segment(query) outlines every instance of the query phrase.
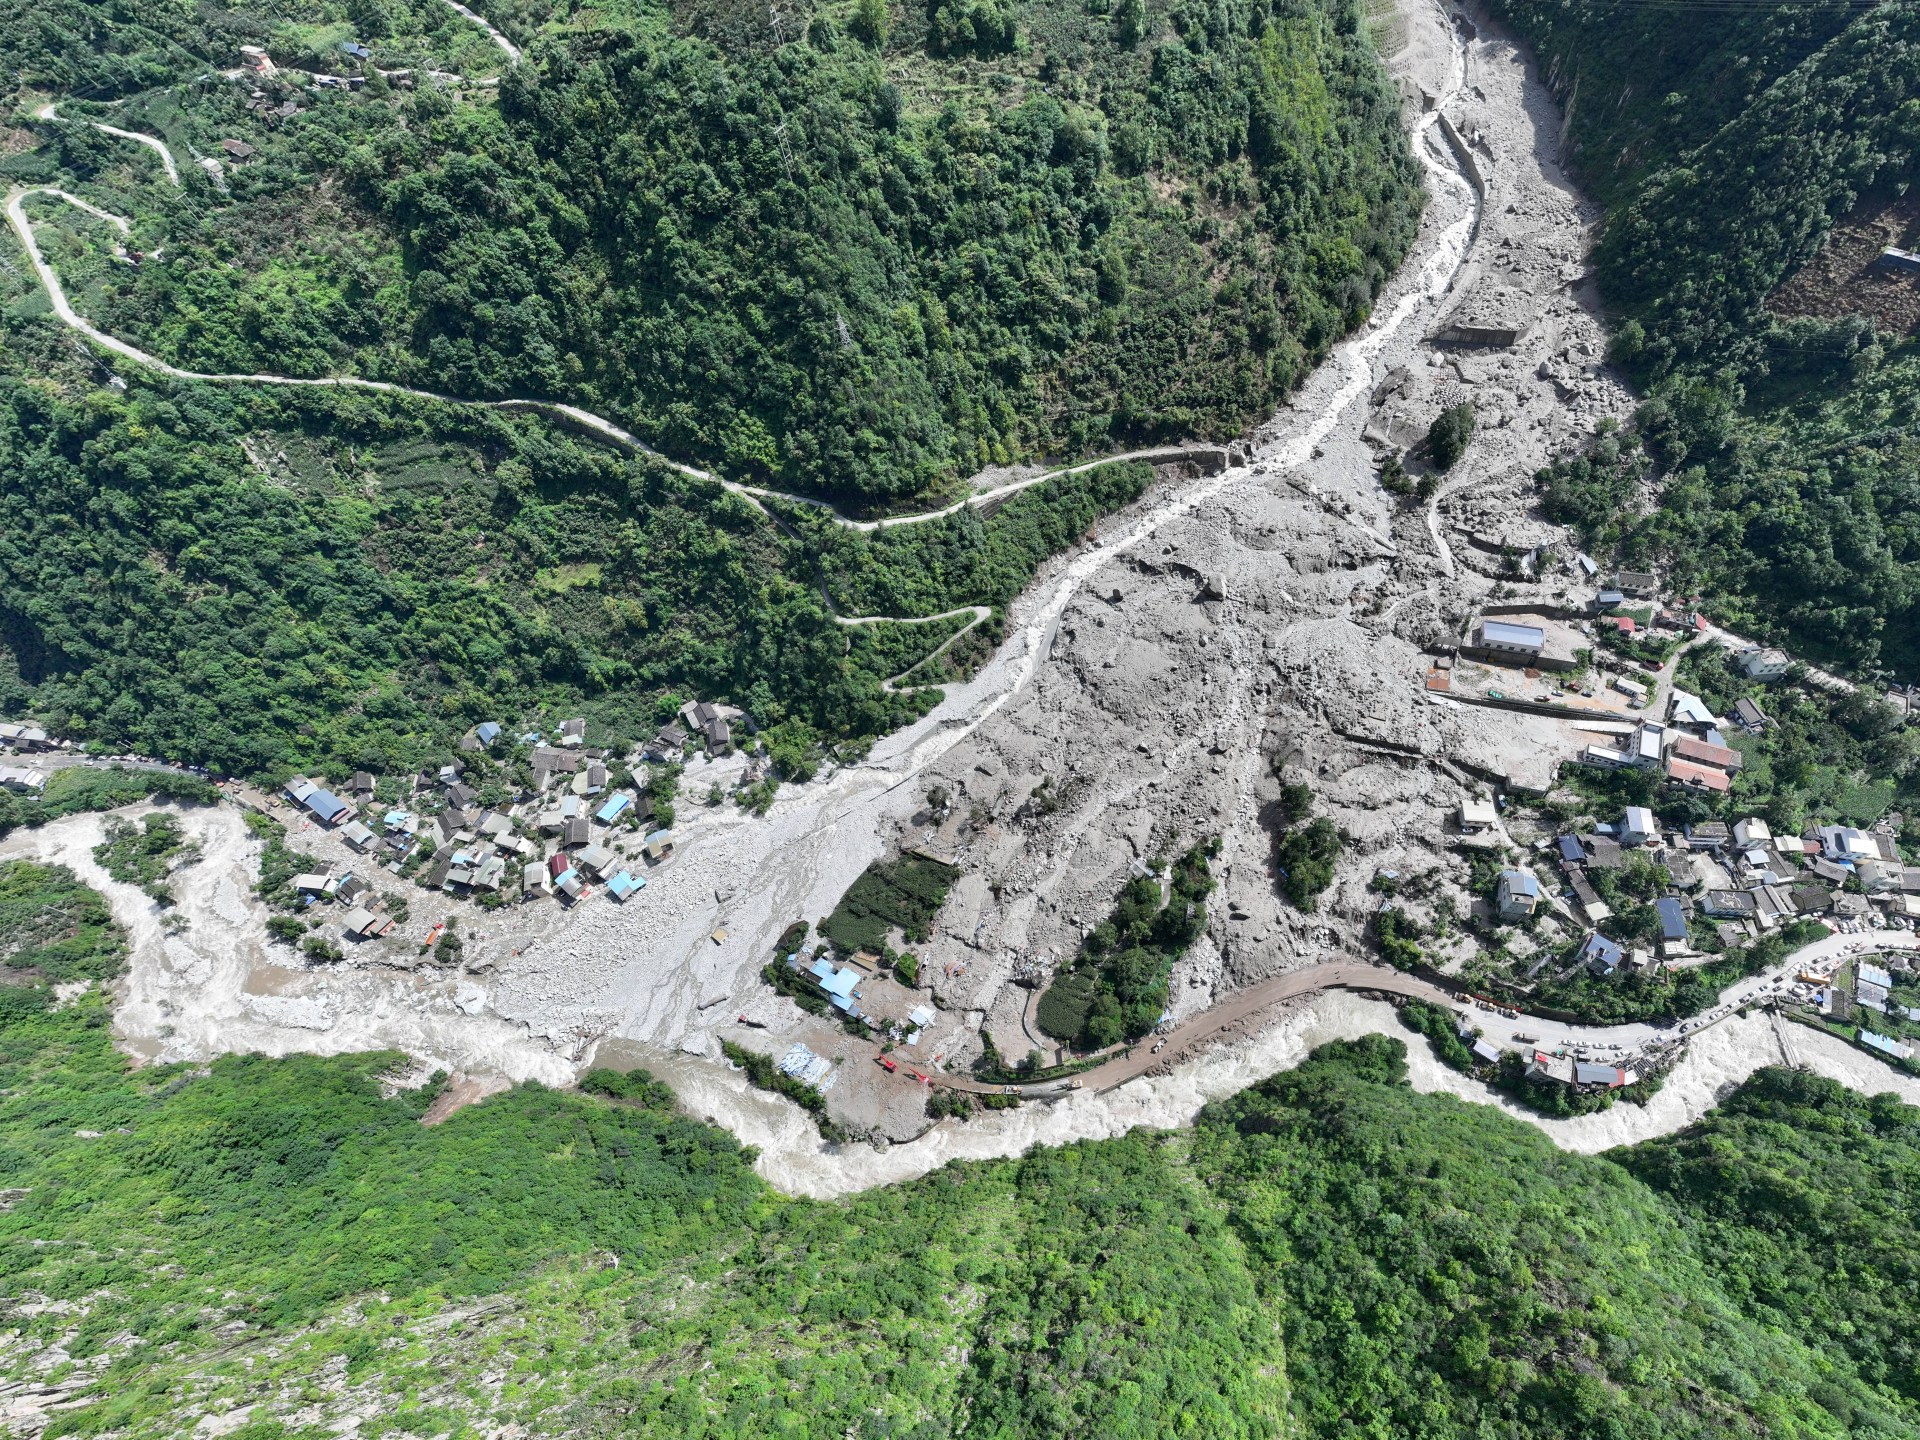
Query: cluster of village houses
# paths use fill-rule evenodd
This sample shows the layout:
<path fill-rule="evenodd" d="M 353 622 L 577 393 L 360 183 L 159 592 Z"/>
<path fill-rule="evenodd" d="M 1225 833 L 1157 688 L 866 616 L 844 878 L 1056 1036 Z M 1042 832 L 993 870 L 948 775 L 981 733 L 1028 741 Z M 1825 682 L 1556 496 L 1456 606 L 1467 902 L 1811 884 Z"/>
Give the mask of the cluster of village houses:
<path fill-rule="evenodd" d="M 1843 934 L 1870 928 L 1920 929 L 1920 868 L 1906 864 L 1894 839 L 1898 816 L 1869 828 L 1816 823 L 1797 835 L 1776 834 L 1762 817 L 1662 826 L 1647 806 L 1628 806 L 1620 821 L 1536 841 L 1537 858 L 1499 872 L 1490 906 L 1495 919 L 1511 924 L 1550 911 L 1582 937 L 1569 954 L 1554 946 L 1532 962 L 1527 980 L 1556 965 L 1562 978 L 1582 969 L 1608 979 L 1705 962 L 1694 940 L 1709 926 L 1725 946 L 1741 946 L 1800 917 L 1816 917 Z M 1651 713 L 1658 686 L 1625 674 L 1603 679 L 1629 714 L 1610 721 L 1588 708 L 1568 717 L 1602 736 L 1570 758 L 1598 769 L 1649 771 L 1674 790 L 1712 798 L 1728 794 L 1744 762 L 1729 733 L 1760 734 L 1772 723 L 1759 702 L 1742 697 L 1724 718 L 1684 689 L 1671 691 L 1659 719 Z M 1459 654 L 1533 675 L 1579 668 L 1572 631 L 1518 608 L 1480 617 L 1458 648 Z M 1612 914 L 1595 876 L 1625 866 L 1637 851 L 1655 863 L 1663 892 L 1651 902 L 1659 926 L 1657 940 L 1626 945 L 1606 933 Z M 1651 574 L 1623 573 L 1599 588 L 1582 630 L 1608 624 L 1634 639 L 1641 623 L 1622 610 L 1630 597 L 1656 601 L 1660 582 Z M 1628 1069 L 1544 1054 L 1528 1070 L 1535 1078 L 1582 1086 L 1632 1083 Z M 1751 681 L 1773 683 L 1786 677 L 1794 662 L 1780 650 L 1749 645 L 1732 656 L 1735 667 Z M 1460 809 L 1463 844 L 1496 842 L 1500 813 L 1492 800 L 1469 797 Z M 1851 998 L 1817 974 L 1797 977 L 1798 997 L 1827 1011 Z M 1649 625 L 1683 637 L 1706 632 L 1702 617 L 1684 610 L 1656 609 Z M 1857 986 L 1868 1007 L 1885 1010 L 1885 981 Z M 1876 1048 L 1898 1056 L 1905 1042 L 1878 1035 Z M 1588 579 L 1596 576 L 1591 560 L 1577 556 Z M 1429 686 L 1447 690 L 1444 677 Z"/>
<path fill-rule="evenodd" d="M 1695 916 L 1713 925 L 1724 945 L 1743 945 L 1798 917 L 1819 917 L 1843 932 L 1871 923 L 1905 929 L 1920 923 L 1920 868 L 1904 863 L 1889 820 L 1868 829 L 1842 825 L 1812 825 L 1799 835 L 1779 835 L 1760 817 L 1662 827 L 1648 806 L 1628 806 L 1620 821 L 1537 841 L 1542 858 L 1535 869 L 1513 868 L 1500 872 L 1491 906 L 1499 921 L 1520 922 L 1546 906 L 1588 928 L 1566 971 L 1582 966 L 1606 978 L 1701 960 L 1692 942 Z M 1675 789 L 1724 794 L 1744 757 L 1726 742 L 1727 727 L 1757 731 L 1769 723 L 1762 709 L 1744 698 L 1732 719 L 1717 718 L 1697 696 L 1675 689 L 1664 721 L 1641 720 L 1613 746 L 1590 745 L 1579 760 L 1601 768 L 1635 768 L 1660 773 Z M 1601 931 L 1612 912 L 1594 884 L 1595 872 L 1619 869 L 1635 851 L 1647 856 L 1664 872 L 1666 893 L 1652 902 L 1661 926 L 1657 945 L 1627 948 Z M 1499 820 L 1493 801 L 1469 797 L 1460 808 L 1463 835 L 1486 834 Z M 1754 678 L 1776 679 L 1787 669 L 1777 651 L 1749 650 L 1737 659 Z M 1550 897 L 1539 876 L 1550 864 L 1557 872 Z M 1557 959 L 1550 954 L 1534 962 L 1529 979 Z"/>
<path fill-rule="evenodd" d="M 531 791 L 491 808 L 482 806 L 464 763 L 455 761 L 413 783 L 411 801 L 385 805 L 374 800 L 378 779 L 368 771 L 354 774 L 341 793 L 311 778 L 297 777 L 285 786 L 283 796 L 352 851 L 367 857 L 367 868 L 399 872 L 412 861 L 417 884 L 465 897 L 517 894 L 524 901 L 548 898 L 574 905 L 600 890 L 624 904 L 646 887 L 648 872 L 672 854 L 675 835 L 665 828 L 648 828 L 640 783 L 612 788 L 612 756 L 586 745 L 586 720 L 570 719 L 552 735 L 522 735 L 533 780 Z M 332 870 L 298 874 L 291 883 L 310 902 L 327 899 L 351 906 L 342 921 L 348 937 L 374 939 L 393 928 L 393 919 L 361 901 L 372 898 L 369 879 L 350 863 Z M 681 710 L 681 724 L 665 726 L 635 760 L 677 763 L 695 734 L 715 754 L 732 745 L 732 727 L 745 717 L 733 708 L 692 701 Z M 478 724 L 461 743 L 466 754 L 494 751 L 506 738 L 501 724 Z"/>
<path fill-rule="evenodd" d="M 0 722 L 0 745 L 15 753 L 27 753 L 51 748 L 52 744 L 45 730 L 28 722 Z M 0 765 L 0 787 L 18 794 L 38 795 L 45 789 L 47 773 L 22 766 Z"/>

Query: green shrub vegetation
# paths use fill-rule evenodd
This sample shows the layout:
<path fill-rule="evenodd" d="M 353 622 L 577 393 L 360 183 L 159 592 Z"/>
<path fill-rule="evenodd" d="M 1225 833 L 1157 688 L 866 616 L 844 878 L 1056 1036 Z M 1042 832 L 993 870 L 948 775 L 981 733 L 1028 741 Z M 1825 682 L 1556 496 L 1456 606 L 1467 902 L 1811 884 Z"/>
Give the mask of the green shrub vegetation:
<path fill-rule="evenodd" d="M 1416 971 L 1426 962 L 1418 943 L 1422 933 L 1419 925 L 1403 909 L 1385 904 L 1375 915 L 1375 930 L 1382 958 L 1389 964 L 1403 971 Z"/>
<path fill-rule="evenodd" d="M 1341 836 L 1336 826 L 1327 817 L 1313 817 L 1314 798 L 1310 787 L 1300 782 L 1284 782 L 1277 812 L 1273 847 L 1274 863 L 1282 892 L 1297 909 L 1310 912 L 1316 910 L 1319 896 L 1331 885 L 1342 848 Z"/>
<path fill-rule="evenodd" d="M 157 810 L 143 817 L 138 825 L 115 816 L 106 821 L 106 840 L 94 848 L 94 858 L 116 880 L 144 888 L 152 898 L 164 905 L 173 903 L 173 895 L 165 880 L 175 870 L 198 855 L 198 842 L 187 839 L 177 817 Z"/>
<path fill-rule="evenodd" d="M 1173 862 L 1164 892 L 1158 874 L 1131 876 L 1122 890 L 1111 917 L 1090 931 L 1071 967 L 1057 975 L 1036 1006 L 1035 1019 L 1043 1032 L 1086 1049 L 1098 1049 L 1148 1034 L 1160 1021 L 1168 1005 L 1168 979 L 1172 966 L 1207 928 L 1205 899 L 1214 886 L 1208 862 L 1220 851 L 1217 837 L 1197 843 Z"/>
<path fill-rule="evenodd" d="M 1318 910 L 1320 894 L 1332 884 L 1332 869 L 1340 860 L 1340 832 L 1325 815 L 1286 827 L 1273 844 L 1273 863 L 1281 875 L 1281 892 L 1301 910 Z"/>
<path fill-rule="evenodd" d="M 24 795 L 0 788 L 0 836 L 19 828 L 34 828 L 73 814 L 113 810 L 151 798 L 206 804 L 219 800 L 219 790 L 204 778 L 167 771 L 125 768 L 116 766 L 72 765 L 53 771 L 39 795 Z"/>
<path fill-rule="evenodd" d="M 54 983 L 109 980 L 118 974 L 125 957 L 125 937 L 100 894 L 82 885 L 67 867 L 17 860 L 0 864 L 0 947 L 7 969 L 14 972 L 0 986 L 39 981 Z"/>
<path fill-rule="evenodd" d="M 930 936 L 930 927 L 958 873 L 952 866 L 922 855 L 905 854 L 872 863 L 852 885 L 831 914 L 819 923 L 819 933 L 845 955 L 863 951 L 878 956 L 889 954 L 888 935 L 898 928 L 909 941 L 924 941 Z"/>
<path fill-rule="evenodd" d="M 491 7 L 528 53 L 517 67 L 437 0 L 238 12 L 199 2 L 147 13 L 62 1 L 0 16 L 20 112 L 54 94 L 64 115 L 0 158 L 7 183 L 58 183 L 132 216 L 142 265 L 116 264 L 100 223 L 56 202 L 31 202 L 48 251 L 89 316 L 189 368 L 387 378 L 470 399 L 530 394 L 587 405 L 702 466 L 872 507 L 920 505 L 986 464 L 1235 430 L 1268 410 L 1367 309 L 1411 239 L 1421 198 L 1396 103 L 1349 0 L 1131 5 L 1119 16 L 1034 1 L 763 15 L 712 3 Z M 474 723 L 562 706 L 661 719 L 690 694 L 745 706 L 785 778 L 810 775 L 822 746 L 858 751 L 938 698 L 880 686 L 948 638 L 946 626 L 840 628 L 828 605 L 906 617 L 1012 598 L 1037 564 L 1146 483 L 1140 466 L 1053 484 L 982 518 L 858 538 L 791 514 L 779 524 L 711 487 L 574 439 L 549 420 L 350 393 L 196 386 L 124 367 L 124 397 L 53 327 L 21 266 L 0 275 L 0 709 L 39 713 L 63 735 L 242 773 L 416 769 Z M 223 72 L 241 43 L 266 44 L 285 66 L 347 72 L 341 41 L 358 38 L 414 77 L 324 93 L 270 77 L 260 85 L 299 113 L 270 121 Z M 91 129 L 96 117 L 162 137 L 184 158 L 241 138 L 257 150 L 218 190 L 186 159 L 180 190 L 164 184 L 149 152 Z M 937 682 L 962 672 L 998 637 L 997 617 L 914 678 Z M 497 87 L 420 82 L 426 67 L 501 78 Z"/>
<path fill-rule="evenodd" d="M 1765 1070 L 1689 1130 L 1621 1153 L 1622 1164 L 1681 1213 L 1715 1279 L 1749 1314 L 1782 1331 L 1818 1335 L 1879 1393 L 1852 1411 L 1840 1397 L 1818 1389 L 1813 1393 L 1861 1434 L 1894 1433 L 1913 1427 L 1920 1398 L 1920 1354 L 1910 1320 L 1920 1302 L 1920 1274 L 1911 1263 L 1911 1198 L 1920 1184 L 1920 1113 L 1889 1093 L 1867 1097 L 1809 1073 Z"/>
<path fill-rule="evenodd" d="M 141 59 L 87 94 L 132 93 L 134 117 L 204 152 L 234 136 L 259 148 L 222 201 L 191 173 L 186 203 L 170 210 L 162 259 L 125 274 L 98 269 L 91 296 L 103 322 L 193 369 L 368 374 L 468 396 L 546 395 L 612 415 L 673 453 L 748 478 L 878 503 L 948 483 L 987 463 L 1171 435 L 1232 433 L 1270 410 L 1338 336 L 1358 323 L 1411 240 L 1421 195 L 1391 89 L 1348 0 L 1157 2 L 1126 23 L 1087 7 L 995 0 L 912 7 L 883 25 L 873 9 L 801 15 L 644 0 L 590 12 L 524 3 L 502 20 L 528 49 L 493 92 L 370 85 L 362 93 L 306 97 L 300 115 L 273 127 L 245 109 L 246 86 L 176 84 L 232 59 L 249 26 L 206 4 L 169 16 L 161 34 L 105 16 L 74 17 L 85 45 L 139 48 Z M 422 0 L 345 8 L 377 56 L 450 43 L 459 24 Z M 10 162 L 16 174 L 93 175 L 145 160 L 70 125 L 43 151 Z M 48 80 L 67 67 L 35 36 Z"/>
<path fill-rule="evenodd" d="M 1449 471 L 1465 452 L 1475 427 L 1475 411 L 1470 403 L 1463 402 L 1443 410 L 1431 424 L 1424 441 L 1425 454 L 1436 469 L 1442 472 Z"/>

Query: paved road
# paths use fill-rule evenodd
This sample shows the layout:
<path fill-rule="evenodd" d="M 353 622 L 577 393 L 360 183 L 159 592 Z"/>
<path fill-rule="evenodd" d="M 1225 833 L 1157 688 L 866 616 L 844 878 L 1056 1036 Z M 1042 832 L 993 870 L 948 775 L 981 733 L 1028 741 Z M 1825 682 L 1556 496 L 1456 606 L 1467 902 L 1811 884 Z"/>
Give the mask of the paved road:
<path fill-rule="evenodd" d="M 1780 983 L 1806 966 L 1822 967 L 1849 956 L 1891 950 L 1920 950 L 1920 936 L 1908 931 L 1878 930 L 1853 935 L 1833 934 L 1791 953 L 1780 965 L 1728 987 L 1714 1008 L 1668 1029 L 1650 1024 L 1582 1026 L 1530 1017 L 1510 1019 L 1494 1011 L 1472 1008 L 1464 996 L 1430 982 L 1380 965 L 1359 961 L 1331 962 L 1279 975 L 1230 995 L 1223 1003 L 1169 1031 L 1157 1053 L 1149 1039 L 1075 1077 L 1079 1090 L 1104 1091 L 1187 1057 L 1195 1047 L 1243 1024 L 1275 1004 L 1330 989 L 1377 992 L 1421 999 L 1460 1011 L 1495 1044 L 1514 1050 L 1580 1048 L 1595 1051 L 1616 1050 L 1623 1059 L 1648 1047 L 1692 1036 L 1731 1017 L 1747 1004 L 1770 997 Z M 929 1082 L 945 1088 L 985 1094 L 1000 1093 L 1010 1087 L 935 1072 L 928 1075 Z M 1032 1099 L 1055 1097 L 1070 1088 L 1059 1081 L 1011 1087 Z"/>
<path fill-rule="evenodd" d="M 94 128 L 106 134 L 133 142 L 151 150 L 157 154 L 171 183 L 178 188 L 182 182 L 174 157 L 165 143 L 154 136 L 98 122 L 80 122 L 92 124 Z M 65 118 L 58 115 L 55 104 L 47 103 L 34 112 L 34 118 L 51 122 L 62 122 Z"/>
<path fill-rule="evenodd" d="M 1197 1046 L 1239 1026 L 1277 1003 L 1332 988 L 1395 994 L 1452 1007 L 1459 997 L 1434 983 L 1383 966 L 1362 962 L 1332 962 L 1278 975 L 1234 993 L 1218 1005 L 1172 1029 L 1158 1046 L 1151 1038 L 1135 1043 L 1129 1050 L 1075 1077 L 1077 1088 L 1100 1092 L 1179 1061 Z M 1007 1086 L 979 1082 L 967 1077 L 934 1073 L 928 1077 L 932 1083 L 947 1088 L 987 1094 L 1003 1092 Z M 1037 1097 L 1061 1092 L 1065 1087 L 1056 1081 L 1013 1088 Z"/>
<path fill-rule="evenodd" d="M 1222 448 L 1214 445 L 1166 446 L 1124 452 L 1029 476 L 935 509 L 879 520 L 857 520 L 844 515 L 822 500 L 740 483 L 667 457 L 631 432 L 598 414 L 563 402 L 524 398 L 477 401 L 421 388 L 351 376 L 291 377 L 267 372 L 237 373 L 194 372 L 174 365 L 98 328 L 74 309 L 58 277 L 40 249 L 23 203 L 35 194 L 58 199 L 115 227 L 124 236 L 130 234 L 130 222 L 60 188 L 44 186 L 19 188 L 7 195 L 6 214 L 58 319 L 98 345 L 138 365 L 177 379 L 211 383 L 240 383 L 303 387 L 350 388 L 404 395 L 450 404 L 477 404 L 499 409 L 540 411 L 571 422 L 605 440 L 663 463 L 689 477 L 722 486 L 766 514 L 764 501 L 779 500 L 814 510 L 841 528 L 866 533 L 940 520 L 973 506 L 987 505 L 1047 481 L 1088 471 L 1104 465 L 1137 460 L 1171 460 L 1202 455 L 1225 457 Z M 142 143 L 165 148 L 156 141 L 133 132 L 111 131 Z"/>

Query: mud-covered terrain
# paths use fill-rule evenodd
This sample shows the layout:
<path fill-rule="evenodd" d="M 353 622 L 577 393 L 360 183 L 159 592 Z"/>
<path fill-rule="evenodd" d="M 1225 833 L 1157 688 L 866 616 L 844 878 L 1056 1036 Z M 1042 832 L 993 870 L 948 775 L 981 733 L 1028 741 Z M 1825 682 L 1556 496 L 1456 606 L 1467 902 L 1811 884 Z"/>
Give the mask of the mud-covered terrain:
<path fill-rule="evenodd" d="M 1036 988 L 1107 912 L 1132 867 L 1214 835 L 1221 841 L 1208 930 L 1175 971 L 1172 1010 L 1184 1020 L 1254 981 L 1359 954 L 1377 872 L 1458 874 L 1448 829 L 1461 797 L 1489 777 L 1540 788 L 1568 741 L 1561 723 L 1433 697 L 1422 647 L 1451 639 L 1484 601 L 1554 603 L 1579 587 L 1563 557 L 1525 580 L 1497 559 L 1566 537 L 1534 510 L 1532 471 L 1631 400 L 1606 369 L 1584 261 L 1594 218 L 1555 164 L 1559 119 L 1520 50 L 1459 7 L 1404 0 L 1404 47 L 1391 59 L 1432 191 L 1418 244 L 1375 312 L 1219 475 L 1166 468 L 1147 496 L 1044 569 L 1011 613 L 1001 649 L 924 720 L 877 745 L 867 762 L 784 791 L 768 816 L 688 805 L 674 854 L 634 902 L 463 913 L 464 963 L 448 971 L 368 947 L 314 969 L 259 939 L 265 915 L 247 888 L 256 842 L 228 807 L 189 818 L 207 856 L 181 883 L 181 918 L 164 928 L 137 891 L 105 881 L 83 862 L 99 822 L 77 819 L 12 839 L 6 849 L 73 863 L 135 926 L 135 954 L 117 1024 L 139 1055 L 183 1060 L 231 1049 L 340 1051 L 392 1045 L 463 1076 L 459 1099 L 518 1078 L 561 1083 L 590 1062 L 644 1064 L 671 1079 L 693 1113 L 716 1118 L 762 1149 L 761 1169 L 781 1184 L 822 1194 L 887 1181 L 945 1160 L 1189 1117 L 1200 1102 L 1288 1063 L 1314 1041 L 1388 1023 L 1379 1003 L 1331 994 L 1251 1019 L 1209 1055 L 1105 1093 L 929 1129 L 921 1087 L 871 1065 L 872 1048 L 773 994 L 758 977 L 789 923 L 823 917 L 871 860 L 916 845 L 955 861 L 961 873 L 920 961 L 939 1008 L 909 1064 L 954 1070 L 979 1052 L 982 1030 L 1009 1056 L 1048 1046 L 1031 1019 Z M 1696 1045 L 1655 1107 L 1555 1126 L 1560 1141 L 1586 1149 L 1683 1124 L 1734 1075 L 1779 1058 L 1767 1032 L 1729 1021 Z M 1346 841 L 1335 883 L 1309 915 L 1279 898 L 1271 858 L 1276 772 L 1307 783 Z M 840 1062 L 828 1100 L 838 1122 L 878 1143 L 829 1148 L 795 1107 L 751 1089 L 719 1060 L 723 1040 L 777 1055 L 797 1040 Z M 1467 401 L 1479 417 L 1471 447 L 1424 504 L 1393 497 L 1379 483 L 1381 458 L 1414 442 L 1443 408 Z M 1853 1054 L 1810 1061 L 1827 1069 L 1881 1069 Z M 1470 1084 L 1420 1061 L 1422 1085 Z"/>

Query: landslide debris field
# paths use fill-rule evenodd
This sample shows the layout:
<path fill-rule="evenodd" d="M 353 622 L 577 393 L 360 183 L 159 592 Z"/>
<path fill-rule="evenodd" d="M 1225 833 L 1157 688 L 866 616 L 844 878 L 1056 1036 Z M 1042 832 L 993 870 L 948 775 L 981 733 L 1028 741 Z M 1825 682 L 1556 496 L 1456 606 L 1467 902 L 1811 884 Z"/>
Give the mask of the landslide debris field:
<path fill-rule="evenodd" d="M 1010 1061 L 1055 1046 L 1034 1024 L 1035 998 L 1140 866 L 1217 835 L 1207 927 L 1174 966 L 1166 1005 L 1177 1024 L 1260 979 L 1369 951 L 1370 881 L 1384 870 L 1467 904 L 1451 823 L 1460 801 L 1488 776 L 1540 789 L 1571 745 L 1567 722 L 1431 697 L 1424 646 L 1456 636 L 1484 602 L 1584 605 L 1592 584 L 1562 561 L 1531 582 L 1507 572 L 1502 556 L 1567 539 L 1536 511 L 1532 472 L 1631 402 L 1606 369 L 1585 258 L 1595 217 L 1554 164 L 1559 119 L 1523 54 L 1495 28 L 1434 5 L 1405 6 L 1405 44 L 1392 59 L 1431 185 L 1420 241 L 1373 317 L 1219 473 L 1168 462 L 1143 498 L 1048 566 L 1009 615 L 1006 643 L 923 720 L 880 743 L 866 762 L 784 792 L 768 816 L 685 804 L 675 853 L 635 903 L 460 912 L 463 958 L 451 971 L 357 947 L 343 964 L 302 970 L 283 948 L 225 938 L 249 903 L 237 884 L 136 952 L 125 1040 L 154 1058 L 191 1059 L 228 1048 L 336 1052 L 392 1043 L 471 1078 L 469 1097 L 504 1079 L 564 1077 L 600 1055 L 671 1075 L 692 1104 L 763 1144 L 762 1170 L 812 1189 L 862 1183 L 857 1152 L 841 1152 L 847 1175 L 826 1181 L 812 1167 L 824 1143 L 797 1112 L 718 1066 L 724 1044 L 779 1058 L 801 1043 L 831 1066 L 826 1108 L 842 1134 L 903 1142 L 926 1134 L 925 1089 L 871 1064 L 872 1046 L 766 986 L 760 975 L 796 922 L 820 922 L 873 860 L 914 849 L 951 863 L 958 877 L 917 953 L 918 985 L 876 981 L 900 1011 L 933 1005 L 905 1066 L 962 1072 L 988 1042 Z M 1346 840 L 1333 884 L 1309 913 L 1279 895 L 1271 854 L 1281 779 L 1305 785 Z M 1462 402 L 1478 417 L 1466 454 L 1417 503 L 1385 493 L 1378 468 Z M 1101 1128 L 1118 1101 L 1082 1094 L 1063 1107 L 1069 1129 Z M 1021 1125 L 1005 1114 L 974 1120 L 974 1145 L 1020 1147 Z M 699 795 L 737 760 L 692 767 L 682 793 Z M 51 829 L 20 849 L 52 855 L 71 848 Z M 294 846 L 327 861 L 328 839 L 295 835 Z M 246 841 L 207 833 L 216 861 Z"/>

